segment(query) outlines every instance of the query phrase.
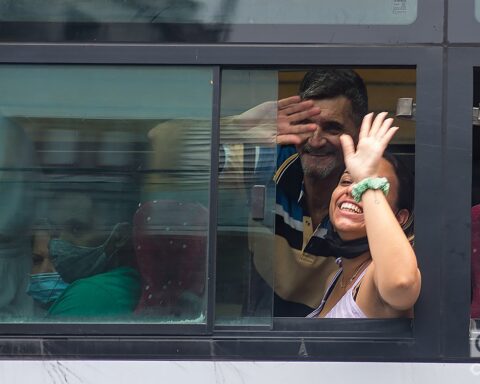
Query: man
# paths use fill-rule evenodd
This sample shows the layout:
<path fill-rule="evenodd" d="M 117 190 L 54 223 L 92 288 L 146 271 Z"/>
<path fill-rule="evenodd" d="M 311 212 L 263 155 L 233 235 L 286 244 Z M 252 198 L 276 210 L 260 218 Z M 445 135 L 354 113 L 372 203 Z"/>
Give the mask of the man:
<path fill-rule="evenodd" d="M 49 256 L 56 271 L 64 282 L 70 284 L 48 310 L 47 317 L 79 318 L 86 317 L 107 317 L 115 319 L 132 314 L 138 302 L 141 290 L 140 275 L 136 269 L 133 247 L 131 240 L 131 226 L 122 220 L 131 220 L 132 212 L 125 207 L 125 202 L 116 202 L 111 193 L 107 202 L 101 200 L 95 195 L 96 185 L 88 183 L 87 185 L 93 192 L 81 191 L 64 192 L 53 201 L 50 217 L 53 228 L 48 246 Z"/>
<path fill-rule="evenodd" d="M 242 213 L 234 210 L 235 204 L 246 200 L 241 194 L 254 184 L 266 184 L 273 172 L 274 145 L 278 143 L 276 182 L 275 248 L 271 247 L 272 241 L 271 224 L 268 219 L 262 221 L 251 221 L 249 225 L 249 248 L 253 256 L 253 275 L 250 279 L 250 286 L 243 312 L 247 316 L 271 316 L 272 288 L 274 292 L 274 316 L 305 316 L 319 305 L 326 286 L 326 278 L 335 267 L 333 258 L 324 257 L 315 250 L 318 237 L 326 233 L 326 219 L 330 197 L 344 169 L 343 156 L 339 138 L 344 132 L 356 138 L 363 117 L 367 112 L 367 92 L 362 80 L 354 71 L 339 69 L 322 69 L 307 72 L 300 86 L 299 95 L 274 102 L 263 103 L 239 115 L 221 118 L 218 225 L 234 223 L 238 228 L 244 225 Z M 210 153 L 204 150 L 210 142 L 211 122 L 178 119 L 165 122 L 152 129 L 148 135 L 154 150 L 153 160 L 154 168 L 178 171 L 158 173 L 162 179 L 147 184 L 155 187 L 157 193 L 150 198 L 161 198 L 160 186 L 165 186 L 179 196 L 178 191 L 188 188 L 188 197 L 181 195 L 178 199 L 202 200 L 191 192 L 194 185 L 202 185 L 208 197 Z M 230 248 L 222 248 L 222 231 L 219 229 L 219 256 L 234 253 Z M 239 257 L 244 257 L 243 251 L 238 250 Z M 231 236 L 227 233 L 227 241 L 232 242 Z M 191 172 L 177 172 L 184 169 Z M 216 272 L 221 275 L 220 267 Z"/>
<path fill-rule="evenodd" d="M 271 256 L 265 255 L 265 242 L 252 231 L 250 243 L 254 266 L 253 293 L 257 299 L 250 297 L 252 315 L 270 310 L 271 304 L 266 298 L 274 288 L 274 316 L 304 316 L 319 305 L 326 287 L 327 276 L 336 268 L 334 258 L 323 255 L 319 249 L 319 239 L 325 235 L 330 197 L 344 169 L 343 156 L 340 141 L 341 134 L 349 134 L 356 140 L 363 116 L 367 113 L 368 103 L 366 88 L 361 78 L 354 71 L 341 69 L 322 69 L 309 71 L 301 82 L 298 95 L 278 101 L 277 128 L 277 144 L 280 144 L 277 156 L 277 171 L 274 178 L 277 190 L 276 202 L 274 266 L 271 271 Z"/>

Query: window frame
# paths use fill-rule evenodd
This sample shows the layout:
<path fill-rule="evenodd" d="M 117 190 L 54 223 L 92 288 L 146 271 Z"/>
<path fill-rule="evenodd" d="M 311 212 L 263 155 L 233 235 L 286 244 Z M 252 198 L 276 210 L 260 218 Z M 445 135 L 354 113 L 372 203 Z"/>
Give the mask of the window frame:
<path fill-rule="evenodd" d="M 238 46 L 132 45 L 0 44 L 0 64 L 77 64 L 204 65 L 212 66 L 214 73 L 212 152 L 212 167 L 210 207 L 210 233 L 208 251 L 208 311 L 206 325 L 117 324 L 0 324 L 2 345 L 0 355 L 4 357 L 30 356 L 56 358 L 105 358 L 246 359 L 250 358 L 265 360 L 277 359 L 343 361 L 371 360 L 376 361 L 423 361 L 451 355 L 443 347 L 455 332 L 444 325 L 456 322 L 452 313 L 446 321 L 438 321 L 445 315 L 443 299 L 438 293 L 442 291 L 442 269 L 449 259 L 445 245 L 450 240 L 438 241 L 446 227 L 444 213 L 438 209 L 444 200 L 442 170 L 438 165 L 445 161 L 445 129 L 444 118 L 444 76 L 443 48 L 432 46 L 423 47 L 301 46 Z M 365 326 L 367 322 L 353 323 L 323 320 L 317 324 L 296 319 L 274 321 L 281 330 L 267 331 L 249 327 L 235 329 L 214 329 L 216 239 L 216 213 L 218 198 L 218 164 L 221 68 L 256 68 L 307 67 L 316 65 L 355 67 L 415 67 L 417 72 L 416 159 L 416 248 L 423 277 L 422 293 L 417 306 L 412 330 L 410 334 L 401 327 L 394 332 L 389 331 L 387 319 L 374 338 Z M 460 347 L 465 337 L 454 341 L 460 357 L 464 355 Z"/>
<path fill-rule="evenodd" d="M 478 38 L 480 31 L 480 21 L 475 19 L 475 0 L 457 0 L 448 2 L 448 9 L 447 13 L 448 21 L 448 41 L 453 44 L 458 43 L 480 43 L 480 38 Z"/>
<path fill-rule="evenodd" d="M 444 207 L 446 216 L 445 231 L 449 235 L 443 237 L 443 250 L 442 281 L 448 281 L 448 288 L 443 291 L 445 312 L 443 328 L 449 332 L 449 337 L 445 339 L 445 349 L 452 358 L 466 358 L 471 361 L 470 354 L 470 342 L 462 342 L 466 337 L 469 341 L 471 282 L 471 226 L 472 152 L 473 145 L 472 116 L 474 76 L 474 67 L 480 67 L 480 49 L 472 47 L 449 47 L 448 52 L 448 80 L 447 84 L 448 94 L 444 96 L 448 107 L 446 118 L 444 177 L 444 188 L 446 201 L 451 201 L 454 195 L 456 200 Z M 459 189 L 458 185 L 464 187 Z"/>
<path fill-rule="evenodd" d="M 374 43 L 387 44 L 410 43 L 440 43 L 443 37 L 445 0 L 417 0 L 417 18 L 413 23 L 404 25 L 392 25 L 384 24 L 372 25 L 312 24 L 308 25 L 298 24 L 275 24 L 269 25 L 239 24 L 235 25 L 223 24 L 195 24 L 187 25 L 181 40 L 159 40 L 157 30 L 159 26 L 154 24 L 114 23 L 22 22 L 1 22 L 3 35 L 0 33 L 0 41 L 70 43 L 84 43 L 90 40 L 81 40 L 81 36 L 89 34 L 91 30 L 98 30 L 111 39 L 91 38 L 92 44 L 101 41 L 107 43 L 152 43 L 173 44 L 193 42 L 201 44 L 225 43 L 232 44 L 349 44 Z M 183 25 L 174 23 L 160 26 L 167 30 L 167 35 L 174 35 Z M 67 30 L 71 40 L 64 40 L 54 37 L 66 33 Z"/>

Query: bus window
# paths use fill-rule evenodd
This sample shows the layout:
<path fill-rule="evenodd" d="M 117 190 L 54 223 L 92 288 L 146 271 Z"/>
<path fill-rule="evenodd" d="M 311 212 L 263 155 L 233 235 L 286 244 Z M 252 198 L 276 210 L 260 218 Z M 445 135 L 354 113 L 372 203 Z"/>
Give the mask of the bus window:
<path fill-rule="evenodd" d="M 472 289 L 471 308 L 471 316 L 474 320 L 480 318 L 480 239 L 480 151 L 480 125 L 477 123 L 478 119 L 474 118 L 473 123 L 472 157 L 473 161 L 472 166 L 472 200 L 471 221 L 472 225 L 471 266 L 471 285 Z M 478 108 L 480 104 L 480 72 L 478 68 L 474 68 L 474 96 L 473 115 L 478 117 Z"/>
<path fill-rule="evenodd" d="M 151 23 L 155 24 L 176 23 L 193 23 L 210 24 L 224 22 L 235 24 L 356 24 L 364 25 L 375 24 L 409 24 L 415 21 L 417 12 L 417 0 L 390 1 L 370 0 L 359 3 L 351 0 L 323 1 L 304 0 L 294 5 L 286 0 L 260 3 L 249 0 L 244 0 L 237 2 L 214 0 L 185 0 L 180 2 L 139 0 L 131 2 L 104 1 L 101 6 L 92 0 L 74 1 L 58 1 L 47 10 L 28 0 L 16 1 L 13 5 L 10 1 L 2 0 L 0 4 L 1 21 L 19 22 L 24 21 L 109 23 Z"/>
<path fill-rule="evenodd" d="M 0 240 L 1 285 L 0 315 L 3 322 L 107 322 L 203 323 L 205 319 L 205 293 L 209 202 L 212 73 L 211 68 L 123 66 L 6 66 L 0 66 L 0 82 L 4 91 L 1 96 L 2 152 L 1 176 L 2 188 Z"/>
<path fill-rule="evenodd" d="M 288 142 L 291 138 L 281 137 L 281 125 L 287 109 L 292 114 L 300 101 L 294 98 L 309 80 L 306 70 L 255 71 L 251 70 L 225 70 L 222 74 L 222 103 L 218 238 L 216 278 L 216 325 L 268 325 L 275 317 L 305 317 L 320 305 L 331 277 L 339 270 L 331 253 L 324 254 L 320 252 L 333 252 L 323 242 L 329 227 L 328 212 L 319 210 L 309 211 L 304 174 L 308 171 L 296 153 L 303 147 Z M 327 73 L 322 81 L 327 83 L 332 76 L 347 77 L 351 81 L 360 77 L 365 85 L 369 101 L 362 108 L 359 100 L 354 111 L 344 114 L 339 111 L 330 118 L 321 116 L 318 121 L 305 115 L 293 124 L 326 124 L 322 129 L 334 137 L 350 126 L 355 130 L 360 126 L 361 119 L 367 111 L 379 112 L 386 111 L 393 117 L 398 97 L 415 98 L 416 75 L 414 69 L 378 69 L 358 68 L 353 72 L 343 69 L 323 68 Z M 415 121 L 399 120 L 393 123 L 401 127 L 388 148 L 405 166 L 408 172 L 414 172 L 415 134 Z M 343 158 L 340 147 L 336 148 L 328 141 L 329 155 L 342 157 L 336 166 L 322 177 L 322 182 L 334 176 L 333 191 L 343 171 Z M 413 215 L 407 215 L 410 221 L 403 223 L 408 230 L 409 239 L 413 241 Z M 318 100 L 334 100 L 335 108 L 339 108 L 338 94 L 324 93 L 329 96 Z M 331 198 L 331 191 L 323 195 L 327 208 Z M 306 132 L 301 142 L 306 142 L 315 134 Z M 356 112 L 362 116 L 354 121 Z"/>

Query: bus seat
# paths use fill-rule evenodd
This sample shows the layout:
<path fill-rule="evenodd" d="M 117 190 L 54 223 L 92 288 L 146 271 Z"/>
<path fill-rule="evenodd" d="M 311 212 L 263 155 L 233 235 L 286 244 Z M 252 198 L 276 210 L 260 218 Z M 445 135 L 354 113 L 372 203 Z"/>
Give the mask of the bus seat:
<path fill-rule="evenodd" d="M 471 210 L 472 233 L 471 256 L 471 288 L 472 286 L 471 315 L 472 318 L 480 318 L 480 205 L 474 205 Z"/>
<path fill-rule="evenodd" d="M 206 261 L 208 226 L 208 211 L 204 206 L 194 203 L 186 203 L 170 200 L 155 200 L 141 204 L 135 214 L 134 219 L 134 242 L 137 261 L 142 280 L 142 293 L 136 310 L 137 314 L 169 315 L 178 316 L 191 315 L 196 311 L 199 316 L 203 308 L 203 294 L 205 290 L 206 272 Z M 196 305 L 192 302 L 192 298 L 196 298 Z"/>

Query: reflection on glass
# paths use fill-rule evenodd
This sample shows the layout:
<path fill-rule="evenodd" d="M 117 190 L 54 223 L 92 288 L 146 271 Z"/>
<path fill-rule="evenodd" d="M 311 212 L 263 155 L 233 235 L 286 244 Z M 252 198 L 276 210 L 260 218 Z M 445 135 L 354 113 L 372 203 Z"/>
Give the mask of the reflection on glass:
<path fill-rule="evenodd" d="M 216 324 L 250 324 L 255 325 L 270 324 L 272 316 L 273 290 L 267 286 L 257 287 L 251 249 L 253 238 L 261 243 L 264 264 L 270 275 L 272 271 L 274 248 L 274 206 L 275 190 L 272 180 L 275 164 L 275 157 L 276 107 L 273 101 L 278 97 L 278 86 L 277 71 L 222 71 L 222 100 L 221 104 L 220 161 L 216 282 Z M 263 206 L 258 200 L 257 212 L 258 220 L 252 220 L 255 199 L 261 199 L 266 196 Z M 266 102 L 266 113 L 256 114 L 254 109 Z M 261 309 L 258 304 L 260 298 L 262 302 Z"/>
<path fill-rule="evenodd" d="M 328 212 L 316 206 L 310 209 L 304 169 L 315 170 L 313 177 L 320 177 L 314 195 L 328 207 L 331 194 L 321 192 L 329 188 L 333 191 L 343 170 L 343 163 L 336 160 L 339 147 L 337 136 L 348 123 L 349 132 L 356 129 L 367 111 L 387 111 L 394 115 L 397 98 L 403 97 L 415 98 L 416 75 L 414 69 L 360 69 L 356 71 L 363 81 L 351 71 L 323 68 L 316 72 L 292 71 L 223 71 L 222 100 L 218 245 L 217 260 L 217 324 L 269 324 L 269 317 L 303 317 L 320 305 L 330 275 L 338 270 L 334 257 L 321 251 L 322 241 L 329 226 Z M 272 151 L 277 133 L 279 140 L 288 140 L 279 133 L 293 128 L 284 124 L 291 121 L 294 127 L 311 122 L 307 117 L 294 115 L 304 112 L 297 99 L 289 97 L 298 94 L 300 85 L 315 94 L 305 96 L 313 99 L 322 112 L 317 121 L 329 136 L 329 151 L 305 166 L 298 156 L 296 147 L 292 145 L 280 145 Z M 413 171 L 414 165 L 415 121 L 396 122 L 401 128 L 390 149 Z M 346 93 L 355 100 L 354 119 L 348 107 L 353 101 L 339 96 L 331 97 L 333 89 Z M 278 106 L 272 99 L 278 88 Z M 370 102 L 368 106 L 364 93 L 368 93 Z M 259 202 L 266 196 L 264 208 Z M 327 147 L 320 142 L 318 148 Z M 274 173 L 276 185 L 271 180 Z M 234 194 L 229 193 L 229 188 L 234 189 Z"/>
<path fill-rule="evenodd" d="M 45 66 L 7 66 L 0 66 L 2 118 L 1 182 L 4 193 L 1 204 L 3 224 L 0 228 L 0 271 L 9 275 L 10 279 L 2 278 L 1 321 L 105 322 L 150 322 L 163 323 L 204 322 L 208 224 L 208 200 L 211 117 L 211 70 L 189 68 Z M 182 125 L 175 135 L 164 127 Z"/>
<path fill-rule="evenodd" d="M 35 163 L 35 155 L 32 142 L 22 129 L 3 116 L 0 119 L 0 258 L 0 321 L 12 317 L 23 319 L 32 315 L 33 307 L 33 302 L 26 294 L 26 290 L 31 263 L 30 240 L 29 234 L 31 230 L 36 207 L 35 194 L 35 187 L 39 179 L 38 174 L 34 169 Z"/>
<path fill-rule="evenodd" d="M 133 23 L 153 23 L 157 24 L 172 23 L 235 24 L 353 24 L 359 25 L 382 24 L 409 24 L 415 21 L 417 14 L 417 0 L 364 0 L 360 2 L 353 0 L 305 0 L 294 2 L 286 0 L 267 1 L 241 0 L 138 0 L 134 1 L 108 0 L 100 2 L 92 0 L 57 0 L 48 2 L 48 6 L 39 2 L 28 0 L 0 0 L 0 20 L 7 21 L 89 22 L 94 23 L 114 22 Z"/>

